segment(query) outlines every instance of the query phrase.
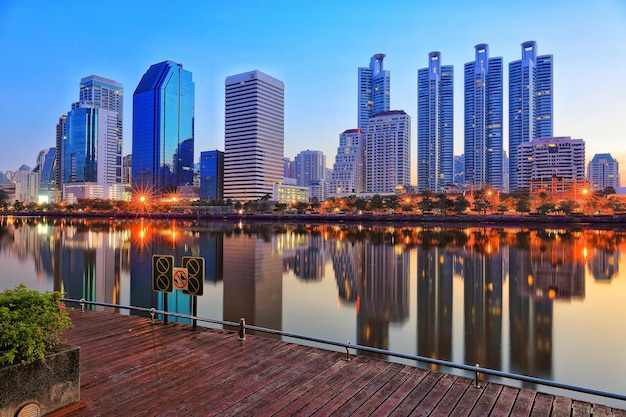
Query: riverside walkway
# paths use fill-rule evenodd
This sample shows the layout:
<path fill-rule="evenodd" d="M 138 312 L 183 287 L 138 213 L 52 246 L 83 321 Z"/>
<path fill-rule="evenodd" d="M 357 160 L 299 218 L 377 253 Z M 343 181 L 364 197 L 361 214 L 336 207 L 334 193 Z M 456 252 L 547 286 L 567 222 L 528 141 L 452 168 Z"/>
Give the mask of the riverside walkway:
<path fill-rule="evenodd" d="M 475 388 L 473 379 L 355 355 L 347 362 L 345 354 L 251 335 L 242 343 L 234 331 L 210 329 L 175 323 L 164 325 L 160 322 L 151 323 L 149 318 L 88 310 L 83 313 L 76 309 L 70 312 L 75 327 L 63 333 L 63 341 L 81 346 L 81 401 L 53 413 L 49 416 L 265 416 L 353 416 L 398 416 L 419 415 L 442 416 L 626 416 L 626 411 L 563 397 L 482 381 L 479 388 Z"/>

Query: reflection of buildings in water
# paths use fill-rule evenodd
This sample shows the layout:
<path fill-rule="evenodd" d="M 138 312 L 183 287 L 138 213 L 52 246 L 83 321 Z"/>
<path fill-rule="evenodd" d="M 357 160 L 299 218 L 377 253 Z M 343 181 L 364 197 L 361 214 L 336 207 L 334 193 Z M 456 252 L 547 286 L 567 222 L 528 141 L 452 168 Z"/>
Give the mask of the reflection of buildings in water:
<path fill-rule="evenodd" d="M 324 241 L 321 235 L 310 235 L 308 246 L 293 249 L 293 255 L 285 259 L 293 270 L 295 276 L 305 281 L 320 281 L 324 276 L 324 266 L 325 262 L 324 249 Z"/>
<path fill-rule="evenodd" d="M 346 240 L 337 239 L 332 241 L 330 248 L 331 255 L 334 273 L 337 284 L 339 299 L 350 302 L 356 302 L 359 297 L 359 292 L 358 281 L 363 273 L 362 253 L 364 244 L 358 241 L 353 243 Z"/>
<path fill-rule="evenodd" d="M 541 231 L 531 232 L 530 256 L 531 272 L 528 279 L 533 283 L 526 287 L 533 292 L 531 296 L 535 298 L 544 298 L 570 300 L 574 298 L 584 298 L 585 293 L 584 266 L 584 239 L 571 239 L 569 233 L 562 236 L 555 232 Z"/>
<path fill-rule="evenodd" d="M 595 281 L 602 282 L 611 282 L 613 278 L 617 278 L 619 275 L 619 258 L 620 254 L 619 249 L 615 250 L 610 250 L 602 248 L 592 247 L 587 255 L 588 267 Z"/>
<path fill-rule="evenodd" d="M 553 301 L 547 297 L 537 297 L 533 288 L 534 282 L 530 248 L 511 245 L 509 249 L 509 309 L 510 359 L 511 372 L 550 379 L 552 375 L 552 337 Z"/>
<path fill-rule="evenodd" d="M 417 355 L 446 360 L 450 360 L 452 356 L 453 278 L 453 258 L 452 254 L 438 247 L 425 248 L 417 247 L 417 291 L 418 296 L 417 317 Z"/>
<path fill-rule="evenodd" d="M 205 261 L 205 282 L 216 283 L 223 280 L 223 254 L 224 234 L 220 232 L 203 232 L 198 237 L 199 252 L 197 256 L 203 257 Z"/>
<path fill-rule="evenodd" d="M 503 259 L 501 251 L 491 247 L 489 251 L 477 250 L 468 250 L 465 254 L 463 263 L 464 295 L 464 329 L 465 363 L 478 363 L 482 366 L 495 369 L 502 369 L 501 345 L 502 335 L 502 307 Z"/>
<path fill-rule="evenodd" d="M 389 348 L 389 323 L 402 323 L 408 318 L 409 296 L 409 255 L 404 249 L 394 245 L 365 243 L 363 254 L 363 274 L 357 278 L 359 285 L 360 304 L 357 316 L 357 343 L 364 345 L 385 349 Z"/>
<path fill-rule="evenodd" d="M 224 285 L 223 318 L 227 321 L 238 322 L 240 318 L 244 318 L 248 324 L 275 329 L 282 331 L 282 254 L 272 250 L 276 242 L 267 241 L 256 235 L 249 236 L 243 235 L 231 235 L 224 238 L 223 246 L 224 260 Z"/>

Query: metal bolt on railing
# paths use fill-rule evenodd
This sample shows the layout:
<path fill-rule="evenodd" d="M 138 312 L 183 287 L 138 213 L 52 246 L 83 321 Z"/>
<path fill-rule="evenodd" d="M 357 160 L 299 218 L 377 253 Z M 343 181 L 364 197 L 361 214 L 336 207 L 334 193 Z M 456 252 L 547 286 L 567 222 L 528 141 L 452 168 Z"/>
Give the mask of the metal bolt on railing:
<path fill-rule="evenodd" d="M 480 365 L 477 363 L 475 366 L 475 383 L 474 387 L 476 388 L 480 388 L 479 380 L 479 376 L 480 372 L 479 373 Z"/>
<path fill-rule="evenodd" d="M 149 312 L 151 316 L 151 324 L 154 324 L 155 322 L 155 310 L 156 312 L 155 308 L 151 308 Z"/>
<path fill-rule="evenodd" d="M 349 341 L 347 341 L 345 349 L 346 349 L 346 361 L 350 361 L 351 359 L 350 360 L 349 346 L 351 342 Z"/>
<path fill-rule="evenodd" d="M 85 309 L 85 305 L 86 301 L 84 298 L 81 298 L 79 302 L 80 304 L 81 309 L 81 313 L 84 313 Z"/>
<path fill-rule="evenodd" d="M 245 320 L 244 318 L 240 318 L 239 325 L 238 340 L 240 341 L 244 341 L 246 340 L 245 327 Z"/>

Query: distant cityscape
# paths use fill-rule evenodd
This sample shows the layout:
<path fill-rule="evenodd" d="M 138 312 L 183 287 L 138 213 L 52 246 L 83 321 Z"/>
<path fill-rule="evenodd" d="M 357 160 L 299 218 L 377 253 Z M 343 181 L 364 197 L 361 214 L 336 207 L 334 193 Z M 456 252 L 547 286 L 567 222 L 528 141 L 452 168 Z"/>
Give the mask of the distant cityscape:
<path fill-rule="evenodd" d="M 530 196 L 542 194 L 563 200 L 594 190 L 622 194 L 618 161 L 609 153 L 595 154 L 587 164 L 584 139 L 553 135 L 554 109 L 553 55 L 539 55 L 536 41 L 521 43 L 521 59 L 508 63 L 508 156 L 504 149 L 504 58 L 490 56 L 489 44 L 475 45 L 475 60 L 464 64 L 464 146 L 462 155 L 454 155 L 454 65 L 444 65 L 441 51 L 429 52 L 425 67 L 417 70 L 417 165 L 411 166 L 411 117 L 406 109 L 391 109 L 390 71 L 384 68 L 385 53 L 373 54 L 368 66 L 358 67 L 357 116 L 356 127 L 346 120 L 346 128 L 340 135 L 332 169 L 327 169 L 326 156 L 311 143 L 291 160 L 284 157 L 285 83 L 257 69 L 225 78 L 224 150 L 201 150 L 195 162 L 194 125 L 195 89 L 192 73 L 177 62 L 165 61 L 149 66 L 133 93 L 132 154 L 122 156 L 124 89 L 121 83 L 95 75 L 80 79 L 78 101 L 69 105 L 69 111 L 58 118 L 54 146 L 38 152 L 34 168 L 24 164 L 16 171 L 0 172 L 0 189 L 8 195 L 8 202 L 72 204 L 85 198 L 127 202 L 137 198 L 243 202 L 266 200 L 287 204 L 353 196 L 368 198 L 376 195 L 433 194 L 460 195 L 486 189 L 501 193 L 527 192 Z M 417 170 L 417 184 L 411 184 L 412 168 Z"/>

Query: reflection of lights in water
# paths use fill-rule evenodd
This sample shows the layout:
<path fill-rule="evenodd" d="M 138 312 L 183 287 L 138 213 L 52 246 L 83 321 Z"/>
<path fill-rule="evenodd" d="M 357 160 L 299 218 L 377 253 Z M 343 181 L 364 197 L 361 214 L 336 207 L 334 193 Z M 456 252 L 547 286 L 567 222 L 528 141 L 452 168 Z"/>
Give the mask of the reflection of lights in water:
<path fill-rule="evenodd" d="M 529 274 L 527 280 L 529 286 L 532 286 L 534 281 L 533 276 Z"/>

